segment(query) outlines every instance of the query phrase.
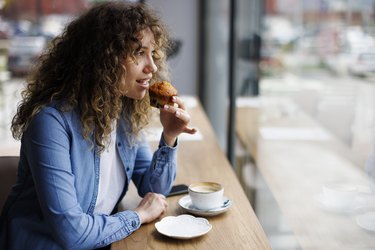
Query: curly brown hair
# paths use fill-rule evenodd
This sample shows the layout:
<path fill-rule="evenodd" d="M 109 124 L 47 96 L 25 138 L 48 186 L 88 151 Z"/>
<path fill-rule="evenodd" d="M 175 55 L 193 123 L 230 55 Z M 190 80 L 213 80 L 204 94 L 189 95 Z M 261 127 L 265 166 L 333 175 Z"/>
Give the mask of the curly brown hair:
<path fill-rule="evenodd" d="M 62 34 L 53 40 L 49 49 L 39 58 L 38 63 L 27 79 L 28 86 L 22 93 L 22 100 L 12 121 L 11 129 L 15 139 L 20 139 L 35 115 L 45 106 L 52 102 L 59 102 L 61 110 L 66 111 L 77 109 L 82 123 L 82 134 L 87 140 L 94 134 L 94 139 L 100 150 L 104 149 L 106 140 L 111 131 L 113 121 L 121 117 L 130 124 L 131 129 L 130 133 L 138 136 L 142 128 L 147 125 L 150 117 L 149 95 L 141 100 L 134 100 L 121 95 L 119 89 L 119 80 L 127 73 L 123 64 L 125 58 L 133 57 L 134 48 L 141 48 L 141 31 L 150 28 L 154 35 L 157 55 L 155 62 L 158 69 L 150 83 L 168 78 L 168 73 L 165 56 L 170 44 L 167 29 L 155 12 L 143 4 L 116 2 L 109 2 L 97 5 L 88 10 L 68 25 Z"/>

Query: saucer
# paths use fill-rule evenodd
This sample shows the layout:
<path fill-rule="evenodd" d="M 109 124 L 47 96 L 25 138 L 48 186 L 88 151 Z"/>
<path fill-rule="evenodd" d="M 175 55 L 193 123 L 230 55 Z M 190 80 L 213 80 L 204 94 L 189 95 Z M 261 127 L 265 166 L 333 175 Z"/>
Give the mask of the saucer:
<path fill-rule="evenodd" d="M 375 231 L 375 212 L 369 212 L 367 213 L 366 213 L 356 216 L 356 221 L 357 223 L 360 227 L 370 231 Z"/>
<path fill-rule="evenodd" d="M 319 205 L 319 207 L 325 210 L 333 212 L 344 213 L 350 214 L 357 213 L 364 209 L 365 205 L 363 201 L 362 200 L 357 198 L 343 202 L 344 201 L 338 202 L 336 202 L 327 198 L 323 193 L 316 195 L 315 198 Z"/>
<path fill-rule="evenodd" d="M 169 216 L 165 217 L 160 221 L 154 224 L 158 232 L 166 236 L 178 239 L 189 239 L 201 236 L 207 233 L 212 229 L 212 225 L 208 221 L 207 219 L 203 218 L 195 217 L 191 215 L 184 214 L 177 216 Z"/>
<path fill-rule="evenodd" d="M 179 199 L 178 204 L 186 211 L 192 214 L 198 215 L 201 216 L 212 216 L 220 214 L 226 211 L 231 207 L 232 203 L 232 201 L 226 197 L 223 197 L 223 205 L 217 208 L 212 209 L 208 210 L 203 210 L 195 208 L 192 203 L 191 199 L 189 195 L 187 195 Z"/>

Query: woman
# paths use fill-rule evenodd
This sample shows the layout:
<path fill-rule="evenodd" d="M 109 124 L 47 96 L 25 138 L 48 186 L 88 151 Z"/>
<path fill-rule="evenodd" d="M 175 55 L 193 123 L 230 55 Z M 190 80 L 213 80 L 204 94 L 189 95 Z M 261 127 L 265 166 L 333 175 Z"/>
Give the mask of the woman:
<path fill-rule="evenodd" d="M 175 106 L 165 106 L 159 114 L 163 129 L 159 147 L 153 155 L 142 135 L 142 129 L 148 123 L 150 112 L 148 88 L 151 83 L 166 78 L 165 55 L 168 43 L 166 29 L 152 11 L 142 5 L 110 2 L 92 8 L 68 25 L 64 33 L 53 42 L 48 52 L 41 57 L 39 65 L 29 79 L 27 88 L 23 93 L 23 99 L 12 122 L 12 130 L 14 137 L 22 140 L 17 183 L 13 188 L 2 212 L 1 221 L 1 249 L 90 249 L 104 247 L 126 237 L 139 228 L 141 224 L 153 221 L 166 211 L 167 203 L 164 197 L 170 190 L 176 174 L 176 155 L 177 137 L 181 132 L 193 134 L 197 131 L 188 127 L 190 117 L 180 99 L 174 96 Z M 117 203 L 124 197 L 131 179 L 135 184 L 143 199 L 134 211 L 116 212 Z"/>

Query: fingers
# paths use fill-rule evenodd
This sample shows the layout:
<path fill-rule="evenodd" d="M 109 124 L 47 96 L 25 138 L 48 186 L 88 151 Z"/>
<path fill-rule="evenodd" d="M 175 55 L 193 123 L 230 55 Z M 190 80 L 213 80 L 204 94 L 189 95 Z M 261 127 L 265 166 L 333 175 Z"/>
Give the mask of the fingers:
<path fill-rule="evenodd" d="M 190 134 L 194 134 L 198 131 L 197 130 L 196 128 L 185 128 L 183 132 L 186 133 Z"/>
<path fill-rule="evenodd" d="M 168 204 L 166 200 L 166 197 L 164 195 L 160 194 L 155 194 L 160 201 L 162 206 L 162 210 L 160 214 L 161 215 L 165 214 L 167 212 Z"/>
<path fill-rule="evenodd" d="M 178 105 L 164 105 L 163 109 L 162 110 L 174 115 L 176 117 L 182 121 L 185 125 L 189 124 L 191 120 L 190 114 L 186 111 L 186 108 L 184 103 L 181 98 L 177 97 L 179 96 L 174 96 L 172 101 Z M 198 131 L 196 130 L 198 129 L 194 128 L 185 127 L 182 132 L 190 134 L 194 134 Z"/>
<path fill-rule="evenodd" d="M 190 122 L 190 115 L 186 112 L 187 111 L 181 108 L 177 107 L 176 107 L 169 105 L 164 105 L 163 110 L 165 111 L 173 114 L 178 118 L 184 121 L 186 124 Z"/>
<path fill-rule="evenodd" d="M 166 204 L 167 203 L 166 198 L 164 195 L 158 193 L 154 193 L 150 192 L 146 194 L 144 198 L 146 200 L 157 200 L 161 201 L 161 202 Z"/>
<path fill-rule="evenodd" d="M 176 96 L 174 96 L 173 95 L 172 100 L 176 105 L 164 105 L 163 110 L 164 110 L 170 113 L 174 113 L 176 117 L 178 117 L 187 123 L 190 121 L 190 116 L 186 110 L 186 107 L 183 101 L 180 97 Z"/>
<path fill-rule="evenodd" d="M 178 106 L 178 107 L 184 110 L 186 110 L 186 107 L 184 103 L 181 98 L 177 96 L 173 96 L 172 99 L 173 102 L 179 105 Z"/>
<path fill-rule="evenodd" d="M 167 212 L 168 204 L 165 196 L 160 194 L 154 193 L 147 193 L 142 200 L 138 206 L 135 210 L 139 215 L 142 224 L 150 222 L 159 217 Z"/>

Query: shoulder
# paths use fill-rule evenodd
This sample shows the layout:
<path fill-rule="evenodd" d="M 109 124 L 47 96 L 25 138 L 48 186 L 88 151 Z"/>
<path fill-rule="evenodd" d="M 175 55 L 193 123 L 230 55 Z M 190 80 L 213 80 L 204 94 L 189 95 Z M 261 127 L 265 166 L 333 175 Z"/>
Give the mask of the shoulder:
<path fill-rule="evenodd" d="M 50 105 L 43 107 L 35 116 L 33 120 L 45 122 L 43 121 L 49 121 L 53 120 L 62 121 L 64 120 L 66 116 L 56 105 L 50 104 Z"/>
<path fill-rule="evenodd" d="M 31 127 L 36 126 L 40 128 L 46 129 L 50 129 L 52 126 L 54 127 L 58 126 L 66 128 L 70 127 L 73 122 L 74 124 L 74 121 L 79 120 L 77 116 L 73 110 L 69 111 L 63 111 L 55 104 L 49 104 L 41 109 L 35 116 L 32 120 L 30 125 Z"/>
<path fill-rule="evenodd" d="M 69 138 L 71 134 L 71 130 L 64 115 L 56 107 L 50 106 L 45 106 L 33 117 L 23 136 L 23 143 L 33 145 L 33 148 L 36 142 L 41 145 L 50 145 L 58 138 L 60 142 L 64 141 L 64 138 Z"/>

